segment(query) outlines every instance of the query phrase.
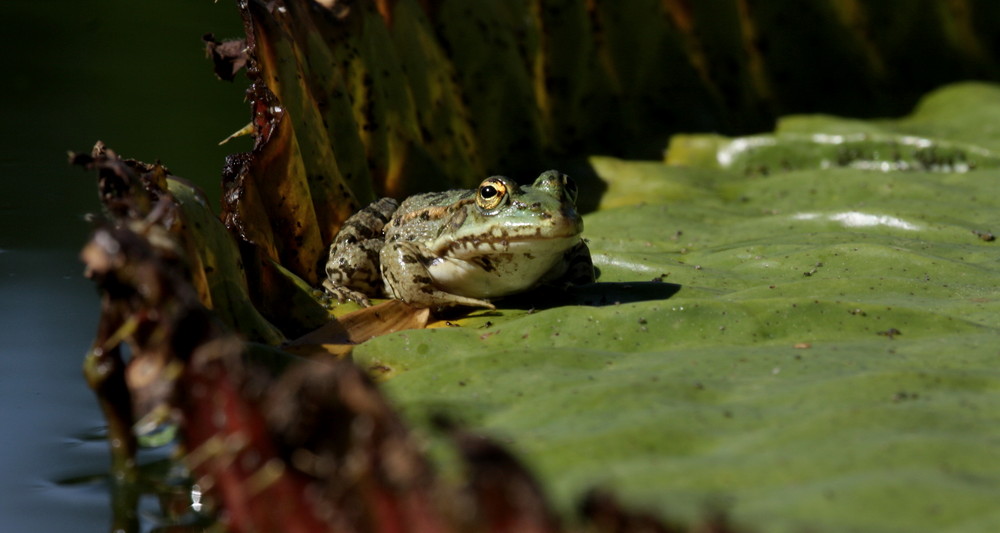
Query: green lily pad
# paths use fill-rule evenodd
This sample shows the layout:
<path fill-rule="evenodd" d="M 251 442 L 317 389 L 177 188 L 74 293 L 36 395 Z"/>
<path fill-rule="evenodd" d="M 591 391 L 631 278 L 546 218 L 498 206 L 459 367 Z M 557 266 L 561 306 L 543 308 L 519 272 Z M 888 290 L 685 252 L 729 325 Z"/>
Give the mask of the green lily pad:
<path fill-rule="evenodd" d="M 564 510 L 591 486 L 611 487 L 628 502 L 670 516 L 693 519 L 712 507 L 729 510 L 736 522 L 757 531 L 989 531 L 999 528 L 1000 464 L 996 460 L 1000 434 L 1000 251 L 990 232 L 997 227 L 999 171 L 986 164 L 949 170 L 895 166 L 823 165 L 806 144 L 812 136 L 878 134 L 857 146 L 872 151 L 916 134 L 973 153 L 990 154 L 1000 138 L 977 120 L 1000 112 L 1000 92 L 994 86 L 959 85 L 929 96 L 911 118 L 862 122 L 823 117 L 786 118 L 765 151 L 750 154 L 775 170 L 764 175 L 718 164 L 718 152 L 747 139 L 715 139 L 689 152 L 688 167 L 593 157 L 592 166 L 609 187 L 598 211 L 586 217 L 586 234 L 602 277 L 597 284 L 582 289 L 584 305 L 478 315 L 457 327 L 403 332 L 371 340 L 354 351 L 358 364 L 392 369 L 384 386 L 411 421 L 433 442 L 429 417 L 442 413 L 504 440 L 534 467 Z M 801 156 L 794 165 L 781 165 L 785 151 Z"/>

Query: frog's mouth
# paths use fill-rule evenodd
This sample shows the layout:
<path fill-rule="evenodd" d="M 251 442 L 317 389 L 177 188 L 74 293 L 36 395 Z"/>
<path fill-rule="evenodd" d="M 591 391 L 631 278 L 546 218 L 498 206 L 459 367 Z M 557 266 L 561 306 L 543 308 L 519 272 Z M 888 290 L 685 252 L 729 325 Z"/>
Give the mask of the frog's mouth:
<path fill-rule="evenodd" d="M 536 251 L 561 253 L 576 245 L 580 240 L 583 227 L 581 220 L 577 219 L 562 224 L 543 227 L 539 226 L 517 228 L 502 227 L 493 229 L 488 233 L 437 239 L 430 248 L 436 257 L 448 257 L 468 260 L 476 257 L 505 254 L 524 254 Z"/>

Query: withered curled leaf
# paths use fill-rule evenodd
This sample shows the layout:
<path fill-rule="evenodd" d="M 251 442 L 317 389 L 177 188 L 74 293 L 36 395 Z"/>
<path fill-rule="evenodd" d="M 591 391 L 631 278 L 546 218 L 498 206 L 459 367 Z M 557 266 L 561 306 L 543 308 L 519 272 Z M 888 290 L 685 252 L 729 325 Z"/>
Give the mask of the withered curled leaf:
<path fill-rule="evenodd" d="M 244 39 L 219 42 L 212 33 L 207 33 L 201 38 L 205 42 L 207 55 L 212 59 L 216 76 L 225 81 L 233 81 L 239 71 L 246 67 L 248 59 L 246 52 L 246 43 Z"/>

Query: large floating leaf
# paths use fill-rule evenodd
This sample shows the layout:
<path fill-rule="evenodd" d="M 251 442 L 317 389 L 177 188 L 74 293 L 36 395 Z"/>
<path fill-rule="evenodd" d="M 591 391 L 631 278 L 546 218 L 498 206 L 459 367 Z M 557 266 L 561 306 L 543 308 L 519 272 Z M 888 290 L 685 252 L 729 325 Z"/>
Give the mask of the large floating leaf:
<path fill-rule="evenodd" d="M 873 123 L 790 116 L 775 136 L 715 140 L 695 168 L 594 157 L 593 167 L 608 184 L 607 208 L 586 217 L 586 233 L 603 277 L 580 297 L 597 302 L 623 284 L 632 284 L 633 294 L 607 298 L 609 305 L 555 308 L 530 314 L 505 312 L 468 321 L 463 327 L 405 332 L 375 339 L 355 350 L 356 361 L 389 378 L 384 385 L 414 421 L 442 411 L 507 439 L 536 466 L 563 505 L 594 483 L 612 487 L 631 501 L 693 517 L 712 505 L 731 509 L 737 521 L 759 531 L 940 530 L 965 527 L 982 532 L 999 527 L 1000 463 L 996 462 L 1000 425 L 1000 373 L 995 365 L 1000 338 L 1000 252 L 989 231 L 997 226 L 999 171 L 991 169 L 997 135 L 945 137 L 949 132 L 980 129 L 977 117 L 1000 112 L 1000 91 L 987 85 L 962 85 L 931 95 L 911 118 Z M 821 137 L 823 150 L 834 149 L 829 136 L 875 133 L 879 136 L 849 145 L 871 155 L 916 133 L 961 149 L 974 170 L 864 170 L 910 166 L 826 166 L 827 154 L 814 157 L 807 139 Z M 720 169 L 715 156 L 763 137 L 770 143 L 752 156 L 772 170 L 764 176 L 737 165 Z"/>

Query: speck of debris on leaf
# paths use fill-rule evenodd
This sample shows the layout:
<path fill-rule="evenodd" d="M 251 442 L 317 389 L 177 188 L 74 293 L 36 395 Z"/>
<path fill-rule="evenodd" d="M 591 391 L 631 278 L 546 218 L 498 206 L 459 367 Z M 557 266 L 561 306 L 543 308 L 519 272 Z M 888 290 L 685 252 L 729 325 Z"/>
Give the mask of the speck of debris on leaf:
<path fill-rule="evenodd" d="M 904 391 L 900 391 L 893 395 L 892 402 L 899 402 L 907 400 L 915 400 L 919 398 L 919 393 L 912 393 Z"/>
<path fill-rule="evenodd" d="M 972 232 L 982 240 L 986 242 L 991 242 L 995 241 L 996 237 L 989 231 L 985 231 L 973 230 Z"/>
<path fill-rule="evenodd" d="M 901 331 L 895 328 L 889 328 L 888 330 L 882 331 L 877 332 L 878 335 L 885 336 L 891 339 L 898 335 L 902 335 Z"/>

